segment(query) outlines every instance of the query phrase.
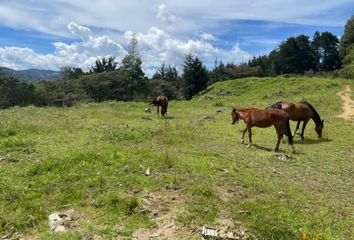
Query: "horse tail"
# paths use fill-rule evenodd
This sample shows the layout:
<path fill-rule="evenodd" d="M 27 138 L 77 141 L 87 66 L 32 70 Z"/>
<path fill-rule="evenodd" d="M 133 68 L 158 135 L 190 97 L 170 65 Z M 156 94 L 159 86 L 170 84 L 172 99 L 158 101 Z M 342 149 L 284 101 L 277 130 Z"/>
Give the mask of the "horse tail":
<path fill-rule="evenodd" d="M 293 144 L 293 138 L 290 127 L 290 120 L 289 116 L 287 116 L 286 121 L 286 129 L 289 143 L 292 147 Z"/>
<path fill-rule="evenodd" d="M 274 109 L 282 109 L 282 102 L 277 102 L 273 104 L 272 104 L 265 108 L 266 109 L 271 109 L 269 108 Z"/>

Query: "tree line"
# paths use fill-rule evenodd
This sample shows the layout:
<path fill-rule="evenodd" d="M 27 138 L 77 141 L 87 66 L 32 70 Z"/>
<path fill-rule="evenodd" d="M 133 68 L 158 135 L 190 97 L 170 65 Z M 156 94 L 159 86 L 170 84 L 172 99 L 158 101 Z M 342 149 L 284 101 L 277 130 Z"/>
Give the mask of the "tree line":
<path fill-rule="evenodd" d="M 71 106 L 79 102 L 115 100 L 128 101 L 147 101 L 160 94 L 164 94 L 173 99 L 191 99 L 193 95 L 205 89 L 214 82 L 253 76 L 258 77 L 275 76 L 285 74 L 316 74 L 331 73 L 336 76 L 348 78 L 354 78 L 354 15 L 346 23 L 344 33 L 340 40 L 330 32 L 315 32 L 312 38 L 302 35 L 291 37 L 282 42 L 272 51 L 268 54 L 252 58 L 248 62 L 239 64 L 227 63 L 215 60 L 214 68 L 208 71 L 200 58 L 191 54 L 185 56 L 182 72 L 180 74 L 176 67 L 163 63 L 151 78 L 146 77 L 142 69 L 142 62 L 139 52 L 137 39 L 133 37 L 130 42 L 129 51 L 120 64 L 116 63 L 114 57 L 105 57 L 96 60 L 89 72 L 85 72 L 81 69 L 69 66 L 61 68 L 63 79 L 52 81 L 42 80 L 35 83 L 23 82 L 11 76 L 0 75 L 0 108 L 6 108 L 19 105 L 23 106 L 32 104 L 39 106 Z"/>

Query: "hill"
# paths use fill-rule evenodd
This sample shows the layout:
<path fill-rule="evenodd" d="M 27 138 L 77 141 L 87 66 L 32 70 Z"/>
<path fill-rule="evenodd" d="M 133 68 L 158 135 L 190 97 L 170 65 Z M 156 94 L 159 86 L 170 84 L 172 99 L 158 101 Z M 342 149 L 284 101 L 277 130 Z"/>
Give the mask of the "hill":
<path fill-rule="evenodd" d="M 55 80 L 61 78 L 61 73 L 58 71 L 46 70 L 34 69 L 20 70 L 16 70 L 4 67 L 0 67 L 0 73 L 5 74 L 3 75 L 8 75 L 16 77 L 21 80 L 26 81 L 46 80 Z"/>
<path fill-rule="evenodd" d="M 71 108 L 37 107 L 15 108 L 1 111 L 0 124 L 0 236 L 46 239 L 127 239 L 131 238 L 144 239 L 151 237 L 166 239 L 201 239 L 200 229 L 205 225 L 229 232 L 233 232 L 242 239 L 295 239 L 352 239 L 354 226 L 353 215 L 353 168 L 354 140 L 352 136 L 353 122 L 341 119 L 341 99 L 335 94 L 348 85 L 354 90 L 354 82 L 340 79 L 300 78 L 252 78 L 216 83 L 190 101 L 170 101 L 167 118 L 157 118 L 154 111 L 145 114 L 146 103 L 136 102 L 110 102 L 85 104 Z M 291 153 L 288 144 L 281 144 L 279 153 L 272 152 L 277 137 L 274 128 L 253 129 L 254 146 L 248 149 L 239 142 L 244 125 L 241 121 L 236 127 L 230 124 L 231 107 L 263 107 L 280 100 L 299 101 L 306 100 L 313 104 L 325 122 L 323 138 L 317 138 L 312 121 L 308 124 L 304 141 L 295 136 L 296 153 Z M 71 209 L 75 210 L 75 217 L 65 223 L 70 231 L 59 235 L 49 230 L 48 217 L 53 212 L 65 212 Z M 144 175 L 148 168 L 151 175 Z"/>

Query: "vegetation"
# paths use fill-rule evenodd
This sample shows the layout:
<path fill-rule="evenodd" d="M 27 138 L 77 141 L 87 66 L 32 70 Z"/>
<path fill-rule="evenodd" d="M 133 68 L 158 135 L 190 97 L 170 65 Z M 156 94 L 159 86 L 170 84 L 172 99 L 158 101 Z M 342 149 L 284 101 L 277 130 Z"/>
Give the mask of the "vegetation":
<path fill-rule="evenodd" d="M 194 57 L 190 54 L 189 53 L 186 57 L 183 68 L 183 75 L 182 77 L 184 85 L 183 87 L 184 91 L 184 95 L 187 99 L 191 99 L 193 95 L 207 88 L 207 84 L 209 80 L 207 71 L 201 60 L 196 56 Z"/>
<path fill-rule="evenodd" d="M 170 228 L 181 239 L 200 239 L 200 233 L 194 230 L 204 225 L 245 230 L 250 239 L 353 239 L 353 196 L 352 185 L 353 153 L 352 122 L 347 122 L 336 116 L 341 113 L 341 103 L 336 93 L 348 84 L 354 89 L 354 81 L 337 79 L 279 77 L 275 78 L 250 78 L 216 83 L 190 101 L 170 101 L 168 117 L 158 119 L 154 113 L 143 113 L 147 103 L 137 102 L 109 102 L 82 104 L 71 108 L 37 107 L 16 107 L 1 111 L 0 126 L 0 237 L 5 235 L 44 239 L 75 239 L 100 237 L 104 239 L 129 238 L 139 229 L 159 227 L 163 221 L 174 220 L 176 224 Z M 317 138 L 312 120 L 308 125 L 305 141 L 295 136 L 296 153 L 291 155 L 289 146 L 282 144 L 283 153 L 272 153 L 276 136 L 274 129 L 254 129 L 254 147 L 248 149 L 239 142 L 244 123 L 234 126 L 230 124 L 231 107 L 265 106 L 283 99 L 294 101 L 306 100 L 312 103 L 325 121 L 324 135 L 322 139 Z M 80 216 L 75 222 L 77 226 L 67 233 L 58 235 L 49 231 L 48 215 L 57 211 L 62 212 L 73 208 Z M 148 167 L 151 173 L 150 177 L 143 175 Z M 289 159 L 281 160 L 282 154 L 289 154 Z M 211 119 L 202 120 L 203 115 L 210 115 Z M 296 127 L 293 121 L 290 127 Z"/>
<path fill-rule="evenodd" d="M 345 26 L 344 33 L 341 39 L 340 44 L 340 55 L 342 59 L 343 63 L 343 67 L 340 71 L 341 76 L 346 78 L 353 79 L 354 77 L 354 24 L 354 16 L 352 16 L 347 22 Z"/>

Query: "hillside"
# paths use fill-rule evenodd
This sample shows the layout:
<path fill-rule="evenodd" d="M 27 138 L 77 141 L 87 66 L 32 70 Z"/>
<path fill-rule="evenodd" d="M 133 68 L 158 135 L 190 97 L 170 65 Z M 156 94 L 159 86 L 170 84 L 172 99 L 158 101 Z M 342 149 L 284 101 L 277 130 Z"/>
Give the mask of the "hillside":
<path fill-rule="evenodd" d="M 55 80 L 61 78 L 61 73 L 58 71 L 46 70 L 34 69 L 20 70 L 16 70 L 4 67 L 0 67 L 0 73 L 5 74 L 3 75 L 8 75 L 16 77 L 21 80 L 26 81 L 46 80 Z"/>
<path fill-rule="evenodd" d="M 348 85 L 354 90 L 354 81 L 335 79 L 305 78 L 279 78 L 253 78 L 215 83 L 206 91 L 190 101 L 170 101 L 167 118 L 156 118 L 155 108 L 149 113 L 144 113 L 147 103 L 133 102 L 110 102 L 85 104 L 70 108 L 36 107 L 16 108 L 0 111 L 0 236 L 21 237 L 28 239 L 129 239 L 134 237 L 138 239 L 201 239 L 200 229 L 205 225 L 229 232 L 233 232 L 242 239 L 319 239 L 353 239 L 353 198 L 354 140 L 352 134 L 354 122 L 339 117 L 342 111 L 340 98 L 336 94 Z M 297 101 L 306 100 L 313 104 L 325 121 L 323 139 L 318 139 L 314 129 L 314 123 L 310 120 L 305 133 L 305 140 L 301 141 L 299 136 L 295 137 L 296 154 L 291 153 L 288 144 L 281 144 L 279 153 L 272 152 L 276 139 L 274 128 L 252 130 L 254 146 L 248 149 L 239 142 L 244 123 L 233 126 L 230 122 L 231 107 L 265 107 L 280 100 Z M 76 212 L 75 216 L 68 224 L 69 232 L 61 234 L 51 233 L 48 224 L 48 216 L 55 212 L 65 212 L 72 209 Z M 144 175 L 149 168 L 150 176 Z M 296 126 L 292 121 L 291 128 Z"/>

